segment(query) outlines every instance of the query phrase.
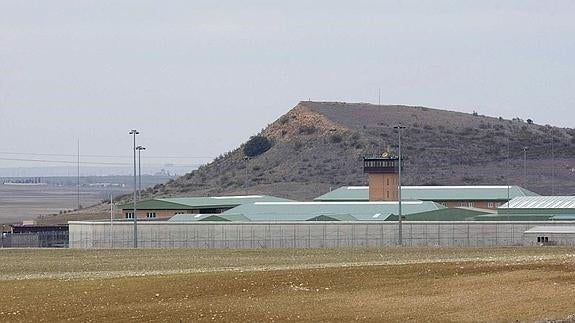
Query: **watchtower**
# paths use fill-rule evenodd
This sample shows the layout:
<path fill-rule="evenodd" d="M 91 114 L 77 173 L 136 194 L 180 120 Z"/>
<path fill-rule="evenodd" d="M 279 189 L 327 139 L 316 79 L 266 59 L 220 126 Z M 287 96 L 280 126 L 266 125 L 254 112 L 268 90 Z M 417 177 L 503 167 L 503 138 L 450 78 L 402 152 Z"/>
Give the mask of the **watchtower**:
<path fill-rule="evenodd" d="M 364 158 L 364 173 L 368 173 L 369 191 L 369 201 L 398 201 L 398 184 L 399 162 L 399 157 L 390 155 L 386 151 L 381 157 L 369 158 Z"/>

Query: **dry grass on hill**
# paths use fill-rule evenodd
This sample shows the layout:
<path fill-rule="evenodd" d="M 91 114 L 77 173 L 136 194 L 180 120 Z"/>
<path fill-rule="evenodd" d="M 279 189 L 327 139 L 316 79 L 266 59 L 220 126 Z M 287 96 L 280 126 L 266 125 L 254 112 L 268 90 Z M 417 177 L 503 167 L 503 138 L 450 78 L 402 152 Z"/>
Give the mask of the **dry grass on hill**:
<path fill-rule="evenodd" d="M 367 181 L 361 162 L 362 157 L 381 153 L 388 145 L 393 149 L 397 142 L 397 134 L 392 126 L 401 123 L 406 126 L 402 138 L 405 161 L 405 185 L 490 185 L 523 185 L 523 147 L 528 146 L 528 188 L 540 193 L 552 193 L 551 173 L 554 174 L 555 193 L 570 194 L 575 187 L 572 183 L 575 160 L 575 130 L 528 123 L 518 119 L 511 120 L 474 114 L 411 106 L 382 106 L 360 103 L 354 104 L 331 102 L 300 102 L 297 106 L 262 130 L 261 134 L 274 142 L 273 147 L 261 155 L 253 157 L 246 164 L 241 146 L 225 154 L 200 169 L 165 185 L 160 185 L 146 192 L 152 195 L 214 195 L 243 193 L 247 169 L 250 192 L 261 194 L 275 193 L 282 197 L 308 201 L 334 187 L 345 185 L 364 185 Z M 289 184 L 299 185 L 298 189 L 273 192 L 269 188 Z M 508 144 L 510 162 L 507 166 Z M 550 151 L 552 136 L 554 151 Z M 549 158 L 552 154 L 556 157 L 554 162 Z"/>

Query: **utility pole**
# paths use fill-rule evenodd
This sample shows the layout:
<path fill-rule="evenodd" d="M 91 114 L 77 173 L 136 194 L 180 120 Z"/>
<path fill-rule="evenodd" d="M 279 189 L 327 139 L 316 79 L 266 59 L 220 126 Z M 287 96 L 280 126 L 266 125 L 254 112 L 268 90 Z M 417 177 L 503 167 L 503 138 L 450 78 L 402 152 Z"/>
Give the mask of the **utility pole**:
<path fill-rule="evenodd" d="M 110 193 L 110 220 L 111 228 L 113 225 L 114 212 L 113 197 L 113 193 Z"/>
<path fill-rule="evenodd" d="M 524 148 L 523 146 L 523 157 L 524 161 L 523 170 L 523 175 L 524 179 L 523 180 L 523 185 L 525 189 L 527 186 L 527 176 L 526 159 L 526 152 L 528 149 L 529 148 L 525 146 Z"/>
<path fill-rule="evenodd" d="M 248 195 L 248 183 L 249 177 L 248 168 L 248 164 L 250 157 L 246 156 L 244 157 L 245 163 L 245 181 L 244 185 L 245 191 L 245 195 Z"/>
<path fill-rule="evenodd" d="M 407 127 L 399 124 L 393 127 L 393 128 L 398 130 L 398 163 L 399 161 L 398 169 L 399 167 L 398 176 L 398 211 L 399 215 L 398 228 L 398 246 L 402 246 L 403 242 L 402 235 L 402 196 L 401 189 L 402 191 L 401 178 L 402 163 L 401 144 L 401 131 Z"/>
<path fill-rule="evenodd" d="M 551 178 L 552 194 L 554 197 L 555 193 L 555 180 L 554 182 L 555 171 L 554 162 L 555 164 L 554 147 L 554 132 L 552 127 L 551 129 L 551 154 L 552 158 L 551 173 Z"/>
<path fill-rule="evenodd" d="M 141 182 L 141 151 L 146 149 L 145 147 L 141 146 L 137 146 L 136 149 L 138 152 L 138 200 L 142 199 L 141 198 L 141 189 L 142 191 Z"/>
<path fill-rule="evenodd" d="M 114 237 L 113 228 L 114 207 L 113 202 L 113 194 L 114 193 L 110 192 L 110 231 L 109 235 L 110 243 L 109 247 L 112 248 L 113 244 Z"/>
<path fill-rule="evenodd" d="M 79 210 L 81 206 L 80 203 L 80 142 L 78 138 L 77 145 L 77 209 Z"/>
<path fill-rule="evenodd" d="M 134 234 L 133 241 L 133 247 L 138 249 L 137 222 L 137 194 L 136 189 L 137 191 L 136 162 L 136 137 L 139 133 L 136 129 L 132 129 L 129 134 L 133 135 L 133 175 L 134 179 L 133 202 L 133 236 Z"/>

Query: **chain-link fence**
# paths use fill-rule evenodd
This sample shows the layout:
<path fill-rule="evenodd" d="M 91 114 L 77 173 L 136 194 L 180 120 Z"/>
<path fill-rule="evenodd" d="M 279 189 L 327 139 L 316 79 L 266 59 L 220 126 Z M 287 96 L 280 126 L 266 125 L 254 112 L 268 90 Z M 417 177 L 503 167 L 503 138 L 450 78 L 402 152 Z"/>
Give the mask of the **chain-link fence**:
<path fill-rule="evenodd" d="M 69 236 L 68 232 L 62 231 L 50 231 L 46 232 L 18 233 L 3 233 L 0 246 L 3 248 L 37 248 L 41 247 L 58 248 L 63 248 L 68 247 L 69 240 Z"/>
<path fill-rule="evenodd" d="M 378 247 L 398 245 L 398 222 L 358 222 L 240 222 L 233 223 L 205 222 L 146 222 L 138 223 L 138 247 L 143 248 L 297 248 Z M 563 222 L 435 222 L 419 222 L 412 221 L 403 223 L 402 230 L 403 245 L 410 246 L 494 246 L 533 245 L 537 243 L 536 237 L 529 236 L 525 231 L 537 225 L 555 226 L 567 224 Z M 111 224 L 103 222 L 71 222 L 69 227 L 70 231 L 70 248 L 133 248 L 133 224 L 128 222 Z M 564 237 L 554 243 L 568 245 L 575 244 L 575 240 L 570 237 Z"/>

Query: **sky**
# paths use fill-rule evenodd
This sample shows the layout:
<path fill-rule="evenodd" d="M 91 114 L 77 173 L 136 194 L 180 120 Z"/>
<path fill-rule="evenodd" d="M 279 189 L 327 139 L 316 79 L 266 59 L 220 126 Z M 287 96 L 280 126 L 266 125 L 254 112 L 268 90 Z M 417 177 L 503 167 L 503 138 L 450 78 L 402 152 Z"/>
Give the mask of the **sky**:
<path fill-rule="evenodd" d="M 381 104 L 417 105 L 508 118 L 533 119 L 535 123 L 575 128 L 575 1 L 441 1 L 306 1 L 96 0 L 0 0 L 0 167 L 60 166 L 75 162 L 79 141 L 81 160 L 87 165 L 130 165 L 134 139 L 128 134 L 131 129 L 138 129 L 137 144 L 148 148 L 142 152 L 142 164 L 198 165 L 235 148 L 303 100 L 377 103 L 381 92 Z"/>

